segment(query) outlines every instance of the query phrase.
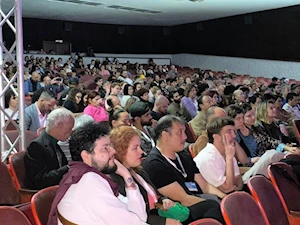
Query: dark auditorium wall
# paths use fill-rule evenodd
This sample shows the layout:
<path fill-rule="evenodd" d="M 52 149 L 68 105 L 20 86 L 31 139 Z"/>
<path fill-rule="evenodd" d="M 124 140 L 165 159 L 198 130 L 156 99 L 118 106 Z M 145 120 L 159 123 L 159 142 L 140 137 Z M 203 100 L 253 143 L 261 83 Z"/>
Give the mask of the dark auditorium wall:
<path fill-rule="evenodd" d="M 252 24 L 245 25 L 244 19 L 244 15 L 230 17 L 206 21 L 199 23 L 186 24 L 172 27 L 146 26 L 129 26 L 98 24 L 92 24 L 73 22 L 24 18 L 23 20 L 24 40 L 24 48 L 31 44 L 31 49 L 36 50 L 41 49 L 43 40 L 51 41 L 57 39 L 62 39 L 66 42 L 72 42 L 72 51 L 79 51 L 84 52 L 87 46 L 93 47 L 94 52 L 113 53 L 164 53 L 168 54 L 179 53 L 189 53 L 226 56 L 268 59 L 289 60 L 300 61 L 300 5 L 296 6 L 250 14 L 252 18 Z M 3 36 L 9 46 L 12 33 Z"/>

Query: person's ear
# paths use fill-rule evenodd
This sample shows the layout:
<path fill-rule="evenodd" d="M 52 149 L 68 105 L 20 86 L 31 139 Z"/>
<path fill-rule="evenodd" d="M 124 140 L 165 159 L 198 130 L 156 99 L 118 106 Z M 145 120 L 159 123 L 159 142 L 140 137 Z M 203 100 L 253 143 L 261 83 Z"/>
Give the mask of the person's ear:
<path fill-rule="evenodd" d="M 89 151 L 83 150 L 82 150 L 80 154 L 83 161 L 85 163 L 91 166 L 90 163 L 91 159 L 90 161 L 91 157 L 91 153 L 87 152 Z"/>
<path fill-rule="evenodd" d="M 112 121 L 112 126 L 113 128 L 116 127 L 117 123 L 117 121 L 113 120 Z"/>

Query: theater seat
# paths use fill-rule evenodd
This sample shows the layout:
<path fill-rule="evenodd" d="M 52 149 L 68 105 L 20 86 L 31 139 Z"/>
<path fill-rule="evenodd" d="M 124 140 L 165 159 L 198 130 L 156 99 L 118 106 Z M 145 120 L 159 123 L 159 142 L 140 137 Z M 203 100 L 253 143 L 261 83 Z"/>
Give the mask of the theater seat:
<path fill-rule="evenodd" d="M 0 224 L 7 225 L 31 225 L 30 221 L 27 218 L 21 211 L 13 207 L 5 206 L 0 206 Z"/>
<path fill-rule="evenodd" d="M 55 198 L 56 192 L 59 186 L 57 184 L 56 186 L 52 186 L 41 190 L 32 197 L 31 201 L 31 205 L 34 218 L 37 225 L 47 225 L 48 218 L 54 198 Z"/>
<path fill-rule="evenodd" d="M 194 143 L 197 139 L 195 134 L 193 130 L 192 129 L 191 125 L 188 123 L 185 125 L 186 130 L 185 131 L 187 137 L 186 142 L 190 143 Z"/>
<path fill-rule="evenodd" d="M 261 212 L 257 204 L 251 195 L 245 192 L 234 192 L 223 199 L 221 203 L 221 210 L 225 221 L 227 225 L 270 225 L 266 217 L 266 215 Z"/>
<path fill-rule="evenodd" d="M 0 189 L 0 205 L 13 205 L 20 204 L 21 202 L 21 198 L 19 193 L 16 187 L 15 186 L 14 182 L 7 167 L 4 163 L 0 162 L 0 184 L 1 182 Z"/>
<path fill-rule="evenodd" d="M 295 176 L 290 165 L 282 162 L 277 162 L 272 164 L 268 168 L 268 174 L 273 186 L 277 193 L 284 207 L 289 219 L 291 225 L 300 224 L 300 206 L 299 202 L 300 196 L 300 187 L 296 177 Z"/>
<path fill-rule="evenodd" d="M 249 179 L 247 184 L 252 195 L 259 206 L 261 211 L 266 214 L 270 224 L 289 224 L 289 222 L 287 214 L 279 197 L 271 183 L 267 178 L 261 175 L 257 175 L 257 176 L 252 177 Z"/>
<path fill-rule="evenodd" d="M 201 219 L 193 222 L 188 225 L 222 225 L 220 222 L 214 219 L 208 218 L 204 218 L 206 219 Z"/>
<path fill-rule="evenodd" d="M 9 162 L 11 173 L 14 179 L 15 184 L 21 195 L 22 201 L 23 202 L 30 202 L 31 199 L 34 194 L 38 192 L 38 190 L 30 190 L 26 185 L 26 173 L 24 161 L 25 151 L 21 151 L 10 156 L 9 158 Z"/>

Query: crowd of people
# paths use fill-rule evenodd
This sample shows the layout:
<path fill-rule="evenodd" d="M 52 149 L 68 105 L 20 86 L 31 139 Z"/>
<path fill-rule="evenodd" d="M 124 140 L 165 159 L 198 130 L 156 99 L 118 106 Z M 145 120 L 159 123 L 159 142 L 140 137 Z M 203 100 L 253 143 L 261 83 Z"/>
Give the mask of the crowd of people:
<path fill-rule="evenodd" d="M 53 203 L 48 224 L 57 224 L 62 219 L 77 224 L 186 224 L 201 218 L 213 218 L 225 224 L 219 204 L 226 195 L 234 191 L 247 190 L 247 182 L 250 177 L 257 174 L 267 175 L 267 168 L 270 163 L 278 161 L 289 153 L 300 154 L 299 144 L 291 120 L 300 119 L 300 83 L 274 77 L 270 82 L 261 82 L 254 77 L 242 80 L 241 76 L 224 71 L 220 74 L 209 70 L 198 70 L 188 76 L 175 66 L 157 65 L 151 58 L 148 65 L 132 64 L 128 63 L 120 64 L 117 59 L 93 60 L 87 65 L 83 65 L 82 57 L 78 55 L 74 61 L 71 57 L 65 63 L 60 59 L 36 57 L 32 56 L 25 58 L 25 96 L 33 101 L 25 109 L 25 128 L 40 135 L 28 147 L 24 160 L 28 185 L 31 189 L 40 189 L 59 184 L 59 188 Z M 6 116 L 18 120 L 18 98 L 15 92 L 8 90 L 5 96 Z M 15 69 L 7 63 L 6 76 L 11 77 Z M 186 143 L 188 133 L 193 135 L 194 139 L 193 143 Z"/>

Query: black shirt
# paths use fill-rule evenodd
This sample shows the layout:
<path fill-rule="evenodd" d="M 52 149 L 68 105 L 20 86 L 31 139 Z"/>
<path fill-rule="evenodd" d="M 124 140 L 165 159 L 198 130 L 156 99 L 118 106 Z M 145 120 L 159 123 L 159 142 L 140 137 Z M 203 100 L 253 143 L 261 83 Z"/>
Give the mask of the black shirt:
<path fill-rule="evenodd" d="M 195 174 L 200 173 L 197 167 L 190 154 L 186 149 L 182 151 L 177 153 L 181 161 L 187 175 L 186 179 L 181 173 L 169 163 L 165 157 L 164 157 L 156 147 L 151 150 L 143 164 L 143 168 L 145 172 L 146 172 L 157 189 L 161 188 L 170 184 L 174 182 L 178 182 L 186 192 L 188 194 L 192 195 L 197 194 L 201 194 L 203 193 L 201 189 L 198 184 L 194 180 Z M 196 184 L 198 191 L 191 191 L 186 187 L 185 182 L 193 182 Z M 182 170 L 180 165 L 177 159 L 170 161 L 174 162 L 179 170 Z"/>

